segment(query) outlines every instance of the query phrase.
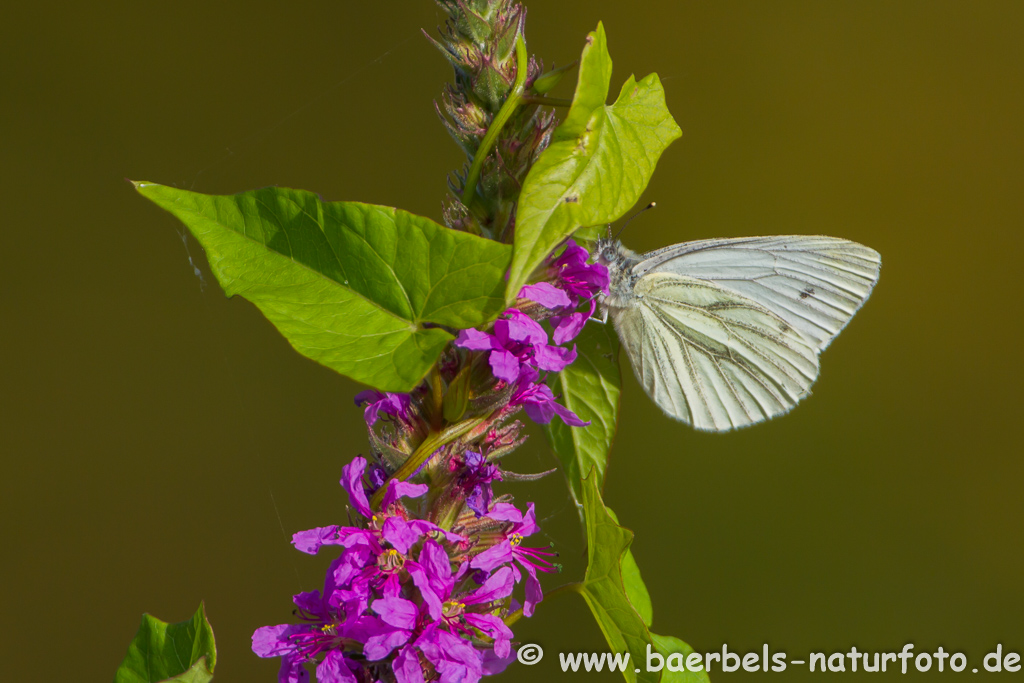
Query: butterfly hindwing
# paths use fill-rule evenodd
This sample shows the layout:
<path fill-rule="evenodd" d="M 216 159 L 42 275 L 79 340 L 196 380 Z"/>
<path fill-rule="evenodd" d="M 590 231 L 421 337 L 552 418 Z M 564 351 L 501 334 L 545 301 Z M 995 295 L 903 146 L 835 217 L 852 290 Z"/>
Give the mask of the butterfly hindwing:
<path fill-rule="evenodd" d="M 651 272 L 635 280 L 633 305 L 613 311 L 614 321 L 638 379 L 652 399 L 669 415 L 703 430 L 722 431 L 752 424 L 788 411 L 807 393 L 818 373 L 817 348 L 781 317 L 767 307 L 719 284 L 670 272 Z"/>

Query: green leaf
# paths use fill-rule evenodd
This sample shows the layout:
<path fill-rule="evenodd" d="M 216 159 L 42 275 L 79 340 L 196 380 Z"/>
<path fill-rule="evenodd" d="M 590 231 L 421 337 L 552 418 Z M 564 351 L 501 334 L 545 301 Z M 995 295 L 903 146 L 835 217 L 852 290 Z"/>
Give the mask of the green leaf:
<path fill-rule="evenodd" d="M 575 361 L 557 374 L 549 376 L 548 383 L 559 400 L 582 419 L 592 423 L 586 427 L 571 427 L 558 420 L 552 420 L 544 429 L 555 453 L 560 461 L 574 500 L 580 505 L 582 478 L 594 469 L 599 489 L 603 487 L 609 453 L 616 430 L 621 381 L 618 360 L 619 340 L 611 325 L 601 325 L 590 321 L 575 341 L 578 355 Z"/>
<path fill-rule="evenodd" d="M 612 61 L 608 52 L 606 36 L 603 23 L 599 22 L 596 30 L 588 34 L 581 57 L 576 89 L 570 110 L 565 119 L 552 135 L 552 143 L 575 138 L 584 132 L 587 123 L 595 109 L 604 105 L 608 97 L 612 72 Z"/>
<path fill-rule="evenodd" d="M 202 603 L 191 620 L 174 624 L 168 624 L 147 614 L 143 615 L 142 622 L 125 658 L 118 669 L 114 679 L 115 683 L 153 683 L 171 681 L 178 683 L 205 683 L 212 680 L 216 659 L 216 650 L 212 628 L 206 617 L 204 605 Z"/>
<path fill-rule="evenodd" d="M 577 90 L 569 116 L 553 135 L 553 142 L 541 155 L 525 179 L 517 211 L 513 258 L 506 296 L 514 298 L 539 264 L 566 238 L 582 227 L 603 225 L 619 218 L 636 202 L 647 185 L 662 151 L 682 134 L 665 105 L 664 91 L 656 73 L 638 82 L 631 76 L 624 84 L 615 103 L 607 106 L 602 99 L 609 85 L 611 64 L 605 43 L 603 27 L 599 26 L 584 51 Z"/>
<path fill-rule="evenodd" d="M 652 633 L 654 647 L 666 660 L 666 665 L 662 670 L 661 683 L 709 683 L 709 677 L 706 671 L 695 672 L 685 671 L 669 671 L 668 666 L 668 657 L 677 653 L 682 656 L 681 662 L 685 667 L 685 658 L 694 651 L 688 644 L 679 639 L 668 636 L 662 636 Z M 679 668 L 679 663 L 673 661 L 675 668 Z"/>
<path fill-rule="evenodd" d="M 648 681 L 655 683 L 661 678 L 659 673 L 646 671 L 645 662 L 647 645 L 652 643 L 651 635 L 643 618 L 630 601 L 623 581 L 622 560 L 633 538 L 632 532 L 618 525 L 603 503 L 595 476 L 592 472 L 583 482 L 582 493 L 587 530 L 588 552 L 588 568 L 580 590 L 604 635 L 611 650 L 619 653 L 628 651 L 635 667 L 641 668 L 641 672 L 634 672 L 633 667 L 627 667 L 623 674 L 627 681 Z"/>
<path fill-rule="evenodd" d="M 648 589 L 643 581 L 639 567 L 632 554 L 631 550 L 627 549 L 622 555 L 621 566 L 621 571 L 625 592 L 630 603 L 641 617 L 644 623 L 648 628 L 652 625 L 653 617 L 653 606 Z M 605 510 L 615 523 L 619 524 L 618 518 L 612 509 L 606 506 Z"/>
<path fill-rule="evenodd" d="M 652 619 L 651 599 L 629 548 L 633 538 L 632 532 L 619 525 L 615 513 L 603 504 L 595 473 L 582 480 L 582 496 L 587 528 L 588 554 L 588 568 L 584 580 L 579 589 L 595 617 L 612 651 L 620 653 L 627 650 L 634 665 L 622 673 L 627 681 L 674 683 L 708 683 L 706 672 L 671 672 L 665 667 L 659 672 L 647 671 L 646 664 L 648 644 L 666 657 L 673 653 L 683 653 L 684 658 L 693 651 L 686 643 L 676 638 L 660 636 L 649 631 Z"/>
<path fill-rule="evenodd" d="M 212 271 L 228 296 L 238 294 L 254 303 L 298 352 L 348 377 L 386 391 L 409 391 L 420 381 L 453 335 L 432 325 L 460 328 L 476 327 L 495 317 L 504 306 L 504 277 L 511 255 L 506 245 L 442 227 L 431 220 L 392 208 L 351 202 L 322 202 L 314 193 L 282 188 L 269 188 L 228 196 L 205 195 L 138 181 L 134 185 L 141 194 L 179 218 L 206 250 Z"/>

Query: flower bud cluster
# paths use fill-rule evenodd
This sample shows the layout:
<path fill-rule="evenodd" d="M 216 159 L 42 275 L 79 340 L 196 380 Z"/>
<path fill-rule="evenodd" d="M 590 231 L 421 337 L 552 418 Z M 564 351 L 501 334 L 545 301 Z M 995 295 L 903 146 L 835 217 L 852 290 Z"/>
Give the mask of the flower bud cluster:
<path fill-rule="evenodd" d="M 427 36 L 454 67 L 454 81 L 446 87 L 437 111 L 452 137 L 466 155 L 469 164 L 473 161 L 494 118 L 508 97 L 517 76 L 516 41 L 524 35 L 526 9 L 514 0 L 437 0 L 447 18 L 440 42 Z M 526 173 L 549 142 L 557 120 L 552 112 L 544 112 L 533 104 L 521 108 L 504 126 L 493 149 L 484 160 L 476 193 L 480 208 L 472 215 L 462 203 L 467 173 L 456 173 L 449 182 L 452 195 L 445 207 L 445 220 L 449 227 L 467 230 L 505 241 L 510 239 L 514 221 L 514 207 Z M 528 90 L 543 70 L 543 64 L 531 57 L 528 61 L 526 84 Z"/>

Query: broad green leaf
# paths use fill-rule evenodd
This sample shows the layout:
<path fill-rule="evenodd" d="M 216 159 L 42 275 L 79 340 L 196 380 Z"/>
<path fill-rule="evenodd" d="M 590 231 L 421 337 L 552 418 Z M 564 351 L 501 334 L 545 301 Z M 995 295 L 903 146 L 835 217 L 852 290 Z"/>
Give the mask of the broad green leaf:
<path fill-rule="evenodd" d="M 216 660 L 216 651 L 213 632 L 202 604 L 191 620 L 174 624 L 168 624 L 147 614 L 143 615 L 142 622 L 125 658 L 116 672 L 115 683 L 151 683 L 164 682 L 187 683 L 206 683 L 212 679 Z"/>
<path fill-rule="evenodd" d="M 591 423 L 588 427 L 569 427 L 559 420 L 552 420 L 546 427 L 545 432 L 562 465 L 573 499 L 580 505 L 582 478 L 594 469 L 599 488 L 603 488 L 604 478 L 609 453 L 616 431 L 620 386 L 620 374 L 618 360 L 619 342 L 612 325 L 601 325 L 590 321 L 576 339 L 578 357 L 573 363 L 555 375 L 549 376 L 548 383 L 559 400 L 582 419 Z"/>
<path fill-rule="evenodd" d="M 348 377 L 386 391 L 409 391 L 419 382 L 453 336 L 436 325 L 458 328 L 476 327 L 495 317 L 504 307 L 504 276 L 511 256 L 506 245 L 442 227 L 431 220 L 392 208 L 351 202 L 322 202 L 313 192 L 271 187 L 229 196 L 204 195 L 145 182 L 135 182 L 138 192 L 180 219 L 205 249 L 213 273 L 229 297 L 238 294 L 254 303 L 300 353 Z"/>
<path fill-rule="evenodd" d="M 651 635 L 643 618 L 629 601 L 623 579 L 622 560 L 633 538 L 632 532 L 618 525 L 603 503 L 595 474 L 591 473 L 583 482 L 582 492 L 587 531 L 588 553 L 588 568 L 580 590 L 604 635 L 611 650 L 619 653 L 629 651 L 631 661 L 642 670 L 636 673 L 630 666 L 622 673 L 628 682 L 647 681 L 655 683 L 660 679 L 660 673 L 647 671 L 641 663 L 645 662 L 647 645 L 652 643 Z"/>
<path fill-rule="evenodd" d="M 587 64 L 581 64 L 580 80 L 569 116 L 553 135 L 553 142 L 541 155 L 525 179 L 517 211 L 513 258 L 506 296 L 514 298 L 536 268 L 558 244 L 582 227 L 603 225 L 619 218 L 635 203 L 647 185 L 662 151 L 682 133 L 665 106 L 664 92 L 656 73 L 638 82 L 631 75 L 624 84 L 615 103 L 608 106 L 598 97 L 607 90 L 610 77 L 610 61 L 605 44 L 603 28 L 599 26 L 584 51 Z"/>
<path fill-rule="evenodd" d="M 685 671 L 673 671 L 669 669 L 670 664 L 675 668 L 685 668 L 685 658 L 694 651 L 688 644 L 677 638 L 666 636 L 662 636 L 652 633 L 653 644 L 658 653 L 666 658 L 665 666 L 662 670 L 661 683 L 709 683 L 709 677 L 706 671 L 702 670 L 698 672 Z M 676 654 L 680 655 L 681 659 L 674 658 L 670 663 L 668 658 Z"/>

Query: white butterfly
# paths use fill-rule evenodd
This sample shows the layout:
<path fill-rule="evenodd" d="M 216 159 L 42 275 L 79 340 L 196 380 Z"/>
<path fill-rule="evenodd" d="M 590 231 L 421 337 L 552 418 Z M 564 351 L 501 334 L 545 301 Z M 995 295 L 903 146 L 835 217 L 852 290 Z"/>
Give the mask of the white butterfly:
<path fill-rule="evenodd" d="M 686 242 L 640 255 L 625 248 L 616 238 L 598 239 L 596 259 L 610 269 L 610 294 L 601 301 L 606 318 L 610 314 L 637 376 L 647 394 L 670 416 L 702 430 L 721 431 L 747 426 L 787 412 L 806 396 L 819 371 L 818 356 L 865 302 L 878 278 L 881 261 L 878 252 L 852 241 L 824 236 L 771 236 Z"/>

